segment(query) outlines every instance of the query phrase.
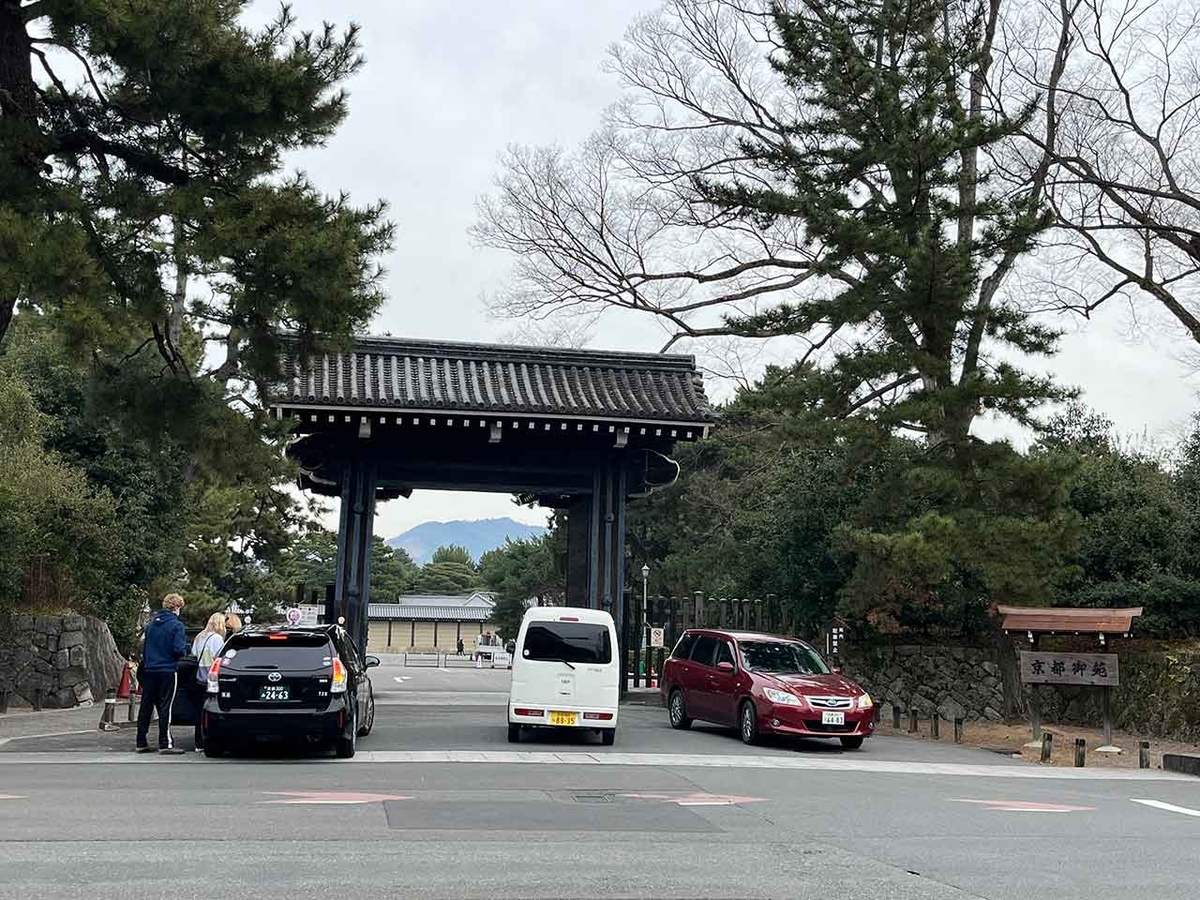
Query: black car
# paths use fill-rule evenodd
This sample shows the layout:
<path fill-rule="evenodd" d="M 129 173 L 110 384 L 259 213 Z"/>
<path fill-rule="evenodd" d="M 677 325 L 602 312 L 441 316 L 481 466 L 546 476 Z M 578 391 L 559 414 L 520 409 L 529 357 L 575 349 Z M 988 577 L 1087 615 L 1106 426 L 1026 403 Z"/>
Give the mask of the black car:
<path fill-rule="evenodd" d="M 218 756 L 239 744 L 263 740 L 297 740 L 313 746 L 332 747 L 340 758 L 349 758 L 355 755 L 357 737 L 368 735 L 374 725 L 375 707 L 368 669 L 380 664 L 377 656 L 362 657 L 345 630 L 336 624 L 311 627 L 251 627 L 229 637 L 209 677 L 202 715 L 206 756 Z"/>

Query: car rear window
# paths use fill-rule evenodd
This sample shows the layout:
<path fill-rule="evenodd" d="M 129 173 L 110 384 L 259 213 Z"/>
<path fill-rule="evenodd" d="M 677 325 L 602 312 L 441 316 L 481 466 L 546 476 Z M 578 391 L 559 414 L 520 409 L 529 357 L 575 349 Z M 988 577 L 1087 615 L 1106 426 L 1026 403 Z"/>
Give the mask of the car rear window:
<path fill-rule="evenodd" d="M 608 627 L 603 625 L 569 622 L 536 622 L 528 625 L 522 651 L 523 658 L 531 660 L 605 664 L 612 662 L 612 646 Z"/>
<path fill-rule="evenodd" d="M 314 669 L 329 665 L 328 660 L 337 653 L 328 637 L 320 634 L 279 632 L 256 634 L 239 634 L 231 638 L 222 653 L 235 667 L 244 668 L 261 666 L 271 668 L 293 667 Z"/>

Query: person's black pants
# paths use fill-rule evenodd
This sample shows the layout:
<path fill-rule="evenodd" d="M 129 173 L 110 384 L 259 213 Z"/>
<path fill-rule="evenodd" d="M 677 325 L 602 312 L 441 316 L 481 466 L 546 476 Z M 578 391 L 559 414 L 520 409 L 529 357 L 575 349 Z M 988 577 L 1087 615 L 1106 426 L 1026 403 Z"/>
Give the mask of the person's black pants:
<path fill-rule="evenodd" d="M 148 733 L 152 712 L 157 709 L 159 726 L 158 745 L 160 750 L 173 747 L 170 729 L 172 707 L 176 693 L 178 676 L 176 672 L 145 672 L 141 678 L 142 698 L 139 710 L 136 737 L 136 746 L 141 747 L 148 746 Z"/>

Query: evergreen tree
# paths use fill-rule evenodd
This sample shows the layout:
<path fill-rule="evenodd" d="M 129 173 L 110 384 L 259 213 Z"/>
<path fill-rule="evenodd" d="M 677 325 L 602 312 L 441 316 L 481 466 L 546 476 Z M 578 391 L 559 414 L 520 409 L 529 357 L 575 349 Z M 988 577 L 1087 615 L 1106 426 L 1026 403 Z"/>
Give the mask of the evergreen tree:
<path fill-rule="evenodd" d="M 160 356 L 158 367 L 189 383 L 203 373 L 223 385 L 232 377 L 258 379 L 272 373 L 278 328 L 294 328 L 308 345 L 319 335 L 344 336 L 366 324 L 381 301 L 375 258 L 391 241 L 381 204 L 357 209 L 344 197 L 326 198 L 303 177 L 282 172 L 283 153 L 324 143 L 347 114 L 343 82 L 362 65 L 356 27 L 300 32 L 287 6 L 260 32 L 239 23 L 248 0 L 0 0 L 0 338 L 7 331 L 15 308 L 29 304 L 61 314 L 61 327 L 102 360 L 116 366 L 126 353 L 125 342 Z M 224 346 L 217 363 L 202 373 L 203 347 L 211 341 Z"/>

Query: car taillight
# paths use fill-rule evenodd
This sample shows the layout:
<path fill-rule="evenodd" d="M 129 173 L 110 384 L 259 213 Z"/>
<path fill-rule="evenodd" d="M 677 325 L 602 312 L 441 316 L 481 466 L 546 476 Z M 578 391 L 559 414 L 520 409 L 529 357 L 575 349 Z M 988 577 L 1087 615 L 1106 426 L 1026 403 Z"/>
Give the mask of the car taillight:
<path fill-rule="evenodd" d="M 541 709 L 521 708 L 514 708 L 514 715 L 525 717 L 535 717 L 539 718 L 544 717 L 545 711 Z"/>
<path fill-rule="evenodd" d="M 330 689 L 330 693 L 342 693 L 347 691 L 347 674 L 344 665 L 340 659 L 335 657 L 332 661 L 333 672 Z"/>
<path fill-rule="evenodd" d="M 218 657 L 213 662 L 208 672 L 206 689 L 208 694 L 215 694 L 219 693 L 219 669 L 222 659 Z"/>
<path fill-rule="evenodd" d="M 613 713 L 603 712 L 586 712 L 582 714 L 584 720 L 592 720 L 607 721 L 613 719 Z"/>

